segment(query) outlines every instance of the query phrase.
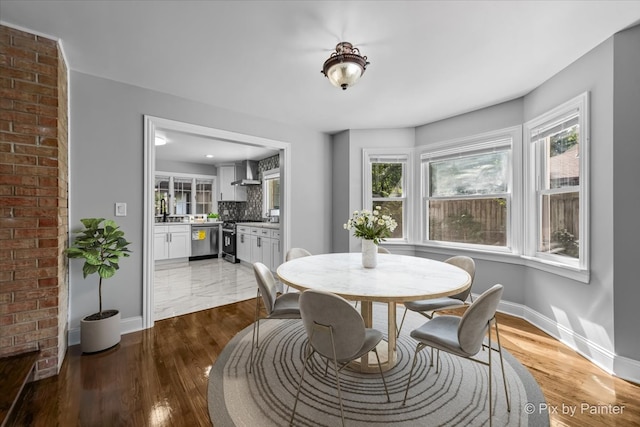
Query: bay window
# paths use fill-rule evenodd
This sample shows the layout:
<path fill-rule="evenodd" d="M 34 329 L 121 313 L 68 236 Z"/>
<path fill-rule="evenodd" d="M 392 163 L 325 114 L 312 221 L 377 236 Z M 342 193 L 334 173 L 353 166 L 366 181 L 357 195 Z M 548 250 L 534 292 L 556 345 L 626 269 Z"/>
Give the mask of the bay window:
<path fill-rule="evenodd" d="M 511 230 L 517 222 L 518 203 L 513 197 L 514 180 L 513 167 L 514 151 L 519 154 L 520 126 L 440 144 L 436 148 L 421 155 L 422 169 L 422 188 L 423 242 L 428 244 L 464 247 L 480 249 L 517 252 L 516 234 Z"/>
<path fill-rule="evenodd" d="M 588 268 L 587 202 L 588 136 L 588 94 L 585 93 L 525 124 L 525 141 L 528 170 L 526 188 L 527 201 L 526 222 L 529 226 L 527 232 L 526 255 L 539 260 L 583 270 Z"/>
<path fill-rule="evenodd" d="M 408 240 L 408 208 L 410 165 L 409 160 L 411 156 L 408 152 L 381 150 L 368 149 L 364 151 L 364 193 L 363 208 L 373 210 L 375 206 L 380 206 L 382 214 L 389 215 L 397 222 L 397 226 L 388 240 Z"/>

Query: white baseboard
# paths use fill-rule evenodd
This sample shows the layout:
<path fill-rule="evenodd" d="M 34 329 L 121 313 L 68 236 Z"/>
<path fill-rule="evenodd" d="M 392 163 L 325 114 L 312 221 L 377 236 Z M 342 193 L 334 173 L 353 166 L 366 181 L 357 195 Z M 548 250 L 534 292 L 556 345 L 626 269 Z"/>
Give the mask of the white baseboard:
<path fill-rule="evenodd" d="M 569 347 L 606 372 L 625 380 L 640 384 L 640 361 L 617 355 L 570 329 L 524 305 L 502 300 L 499 305 L 499 311 L 525 320 Z M 480 295 L 473 294 L 474 299 Z"/>
<path fill-rule="evenodd" d="M 143 323 L 142 316 L 135 316 L 133 317 L 125 318 L 121 320 L 120 324 L 121 334 L 125 334 L 133 332 L 143 330 Z M 80 328 L 79 327 L 68 330 L 68 346 L 80 344 Z"/>
<path fill-rule="evenodd" d="M 614 374 L 621 378 L 635 383 L 640 385 L 640 361 L 621 356 L 616 356 L 614 360 Z"/>

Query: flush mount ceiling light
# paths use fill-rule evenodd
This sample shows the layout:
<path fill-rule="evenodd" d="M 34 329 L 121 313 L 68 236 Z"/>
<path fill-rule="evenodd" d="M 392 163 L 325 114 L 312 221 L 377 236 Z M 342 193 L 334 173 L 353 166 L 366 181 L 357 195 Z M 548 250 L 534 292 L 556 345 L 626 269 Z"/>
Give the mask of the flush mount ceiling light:
<path fill-rule="evenodd" d="M 325 61 L 321 72 L 328 78 L 333 86 L 340 87 L 344 90 L 357 83 L 369 64 L 366 56 L 362 56 L 357 48 L 353 47 L 352 43 L 346 42 L 341 42 L 336 45 L 335 52 L 332 52 L 331 56 Z"/>

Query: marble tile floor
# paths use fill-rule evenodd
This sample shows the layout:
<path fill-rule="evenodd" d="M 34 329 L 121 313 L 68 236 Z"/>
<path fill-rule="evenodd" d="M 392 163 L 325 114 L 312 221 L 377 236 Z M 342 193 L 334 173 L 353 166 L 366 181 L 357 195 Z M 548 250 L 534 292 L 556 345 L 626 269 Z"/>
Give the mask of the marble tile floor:
<path fill-rule="evenodd" d="M 166 265 L 155 269 L 154 278 L 155 321 L 253 298 L 256 296 L 257 286 L 254 274 L 250 265 L 238 263 L 233 264 L 218 258 L 214 258 L 170 266 Z"/>

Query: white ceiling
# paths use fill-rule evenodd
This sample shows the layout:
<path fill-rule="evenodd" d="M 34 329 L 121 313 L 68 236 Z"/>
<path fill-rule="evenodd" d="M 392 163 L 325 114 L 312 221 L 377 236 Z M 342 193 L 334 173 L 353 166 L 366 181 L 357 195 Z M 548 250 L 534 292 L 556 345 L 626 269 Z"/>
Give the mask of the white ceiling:
<path fill-rule="evenodd" d="M 277 150 L 227 141 L 205 136 L 164 129 L 159 129 L 156 133 L 167 141 L 166 145 L 156 146 L 156 159 L 213 165 L 226 164 L 243 160 L 261 160 L 277 154 Z M 210 154 L 213 158 L 205 157 Z"/>
<path fill-rule="evenodd" d="M 640 1 L 152 1 L 23 1 L 1 0 L 1 22 L 60 39 L 71 69 L 139 86 L 282 123 L 329 133 L 350 129 L 409 127 L 428 123 L 524 95 L 618 31 L 640 21 Z M 340 40 L 354 43 L 371 63 L 360 82 L 346 91 L 333 87 L 320 72 L 323 63 Z"/>

